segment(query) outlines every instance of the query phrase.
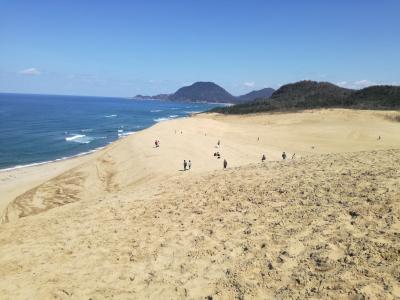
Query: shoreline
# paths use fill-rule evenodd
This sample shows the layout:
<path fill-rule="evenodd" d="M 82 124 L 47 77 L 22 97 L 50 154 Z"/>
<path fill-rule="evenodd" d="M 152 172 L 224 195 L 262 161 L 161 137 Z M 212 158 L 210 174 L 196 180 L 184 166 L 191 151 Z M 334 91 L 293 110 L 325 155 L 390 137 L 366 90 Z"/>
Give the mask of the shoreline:
<path fill-rule="evenodd" d="M 75 167 L 80 165 L 90 160 L 103 151 L 114 146 L 118 143 L 134 135 L 145 131 L 159 124 L 192 117 L 192 113 L 188 115 L 175 118 L 167 118 L 161 121 L 157 121 L 149 127 L 143 128 L 137 131 L 131 132 L 129 134 L 120 136 L 115 140 L 104 146 L 100 147 L 68 157 L 64 157 L 53 160 L 27 164 L 28 165 L 19 165 L 12 167 L 0 169 L 0 218 L 9 203 L 13 201 L 16 197 L 41 184 L 70 170 Z M 15 181 L 21 181 L 23 186 L 24 187 L 20 188 L 21 184 Z M 38 174 L 42 174 L 42 176 L 37 176 Z M 18 188 L 18 192 L 14 190 Z M 204 112 L 199 112 L 200 114 Z"/>
<path fill-rule="evenodd" d="M 171 117 L 171 116 L 166 117 L 162 117 L 154 119 L 155 123 L 148 127 L 142 128 L 140 130 L 127 132 L 122 134 L 118 134 L 118 138 L 115 140 L 103 146 L 87 151 L 83 152 L 70 156 L 63 157 L 52 160 L 43 161 L 39 162 L 34 162 L 23 165 L 18 165 L 4 168 L 0 168 L 0 174 L 4 172 L 8 172 L 25 168 L 29 168 L 67 160 L 76 158 L 92 154 L 97 152 L 117 142 L 118 141 L 137 133 L 150 128 L 158 124 L 158 123 L 175 120 L 186 118 L 188 118 L 205 113 L 207 111 L 197 111 L 188 113 L 188 115 L 184 116 Z"/>
<path fill-rule="evenodd" d="M 203 115 L 206 116 L 208 115 L 211 116 L 215 114 L 219 117 L 223 116 L 228 118 L 234 116 L 236 117 L 249 118 L 257 116 L 270 115 L 283 115 L 287 114 L 312 113 L 320 111 L 333 111 L 337 110 L 360 111 L 368 111 L 382 113 L 384 112 L 389 113 L 396 113 L 399 111 L 393 110 L 381 110 L 377 109 L 373 110 L 367 109 L 333 108 L 327 108 L 325 109 L 306 109 L 295 111 L 276 111 L 237 115 L 235 114 L 226 114 L 210 112 L 206 111 L 192 112 L 185 116 L 181 116 L 172 118 L 168 117 L 155 119 L 155 123 L 148 127 L 141 129 L 137 131 L 129 132 L 129 134 L 121 135 L 115 140 L 111 142 L 104 146 L 98 147 L 94 149 L 76 154 L 71 156 L 63 157 L 52 160 L 37 162 L 30 163 L 25 165 L 18 165 L 4 168 L 0 169 L 0 174 L 5 172 L 9 172 L 25 168 L 30 168 L 57 162 L 64 161 L 76 158 L 89 155 L 97 152 L 111 145 L 120 140 L 132 135 L 150 128 L 162 122 L 177 120 L 186 118 L 190 118 Z"/>
<path fill-rule="evenodd" d="M 128 136 L 122 137 L 99 149 L 67 158 L 0 170 L 0 215 L 7 205 L 17 197 L 77 167 L 85 173 L 94 176 L 93 168 L 100 168 L 105 175 L 110 173 L 110 181 L 122 182 L 122 186 L 130 185 L 135 186 L 147 178 L 159 180 L 166 177 L 183 175 L 179 170 L 184 159 L 191 159 L 194 167 L 191 172 L 205 172 L 221 169 L 223 159 L 228 159 L 228 167 L 236 167 L 259 162 L 262 154 L 267 154 L 267 161 L 281 160 L 282 151 L 286 151 L 289 159 L 296 152 L 296 158 L 311 155 L 332 153 L 390 149 L 400 147 L 400 138 L 397 134 L 400 123 L 387 120 L 383 116 L 388 112 L 349 110 L 330 110 L 312 110 L 299 113 L 246 115 L 242 116 L 202 113 L 172 119 L 156 123 L 149 127 L 140 130 Z M 216 151 L 221 151 L 222 159 L 217 161 L 211 154 Z M 157 150 L 153 147 L 155 138 L 161 141 L 161 147 Z M 223 146 L 217 149 L 214 147 L 220 138 Z M 383 136 L 381 141 L 377 141 L 378 134 Z"/>
<path fill-rule="evenodd" d="M 71 156 L 59 158 L 52 160 L 27 164 L 25 165 L 19 165 L 2 169 L 0 169 L 0 173 L 12 172 L 12 171 L 21 169 L 34 167 L 55 163 L 72 159 L 92 154 L 103 149 L 108 146 L 108 145 L 105 146 L 96 148 L 92 150 L 84 152 Z M 113 142 L 109 143 L 109 145 L 111 144 L 115 142 L 114 140 Z"/>
<path fill-rule="evenodd" d="M 25 165 L 18 165 L 4 168 L 0 169 L 0 174 L 6 172 L 11 172 L 15 170 L 40 166 L 59 162 L 77 158 L 95 153 L 117 142 L 118 141 L 128 137 L 134 134 L 147 129 L 161 122 L 163 122 L 182 118 L 191 117 L 191 115 L 185 116 L 174 118 L 163 118 L 163 120 L 155 121 L 155 123 L 148 127 L 141 129 L 137 131 L 128 132 L 123 134 L 119 134 L 117 139 L 103 146 L 98 147 L 88 151 L 83 152 L 70 156 L 63 157 L 52 160 L 37 162 L 30 163 Z M 200 114 L 204 112 L 199 112 Z"/>

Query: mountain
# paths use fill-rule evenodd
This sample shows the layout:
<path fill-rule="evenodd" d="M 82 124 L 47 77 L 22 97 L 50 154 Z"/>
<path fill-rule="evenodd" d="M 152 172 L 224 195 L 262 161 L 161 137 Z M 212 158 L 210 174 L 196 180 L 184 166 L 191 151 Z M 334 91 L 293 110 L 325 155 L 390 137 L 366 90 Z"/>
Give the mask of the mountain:
<path fill-rule="evenodd" d="M 168 100 L 173 101 L 179 101 L 202 102 L 208 102 L 231 103 L 236 102 L 236 98 L 229 93 L 224 89 L 216 84 L 212 82 L 197 82 L 191 85 L 183 87 L 179 89 L 173 94 L 168 97 Z"/>
<path fill-rule="evenodd" d="M 347 100 L 350 105 L 354 105 L 357 101 L 360 105 L 364 105 L 368 107 L 385 108 L 387 107 L 398 108 L 400 107 L 400 86 L 395 86 L 384 85 L 380 86 L 372 86 L 353 92 Z"/>
<path fill-rule="evenodd" d="M 263 88 L 265 89 L 257 90 L 253 91 L 244 95 L 238 96 L 237 99 L 240 102 L 250 101 L 258 99 L 269 99 L 275 90 L 272 88 Z"/>
<path fill-rule="evenodd" d="M 224 89 L 216 84 L 212 82 L 197 82 L 191 85 L 183 87 L 179 89 L 173 94 L 161 94 L 152 96 L 142 95 L 139 94 L 131 99 L 146 100 L 165 100 L 187 102 L 206 102 L 229 103 L 233 103 L 244 102 L 254 100 L 260 98 L 269 98 L 274 91 L 274 89 L 270 88 L 266 88 L 259 90 L 253 91 L 247 94 L 236 97 L 232 95 Z"/>
<path fill-rule="evenodd" d="M 274 92 L 270 99 L 281 104 L 281 106 L 290 107 L 309 107 L 327 106 L 340 105 L 344 99 L 348 97 L 353 91 L 353 90 L 340 87 L 328 82 L 302 81 L 285 85 Z"/>
<path fill-rule="evenodd" d="M 141 100 L 168 100 L 168 97 L 171 95 L 169 94 L 160 94 L 152 96 L 141 95 L 139 94 L 132 98 L 132 99 Z"/>
<path fill-rule="evenodd" d="M 281 111 L 330 107 L 374 109 L 374 108 L 385 109 L 400 108 L 400 87 L 396 86 L 374 86 L 358 90 L 353 90 L 340 87 L 328 82 L 301 81 L 294 83 L 285 85 L 275 91 L 269 99 L 260 99 L 245 103 L 223 108 L 217 108 L 212 111 L 228 114 L 242 114 L 269 111 Z"/>

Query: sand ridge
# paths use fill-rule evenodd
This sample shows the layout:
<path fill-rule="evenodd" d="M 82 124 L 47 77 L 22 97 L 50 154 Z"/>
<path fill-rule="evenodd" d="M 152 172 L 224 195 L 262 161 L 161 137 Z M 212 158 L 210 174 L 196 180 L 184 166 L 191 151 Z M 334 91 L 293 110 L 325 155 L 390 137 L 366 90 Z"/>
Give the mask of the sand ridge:
<path fill-rule="evenodd" d="M 383 117 L 389 112 L 337 110 L 318 110 L 292 114 L 236 116 L 205 115 L 165 122 L 114 143 L 85 160 L 22 194 L 9 204 L 0 227 L 0 293 L 6 299 L 107 299 L 178 298 L 201 299 L 300 298 L 361 299 L 366 298 L 395 299 L 400 297 L 400 242 L 399 238 L 400 226 L 400 147 L 399 124 Z M 222 161 L 212 156 L 213 151 L 220 151 L 229 164 L 228 170 L 222 170 Z M 192 159 L 194 169 L 184 172 L 180 171 L 183 159 Z M 284 149 L 289 154 L 296 152 L 296 160 L 281 161 L 280 155 Z M 154 139 L 161 140 L 161 148 L 153 148 Z M 260 163 L 262 152 L 267 155 L 268 162 Z M 217 139 L 221 139 L 221 148 L 216 148 Z"/>
<path fill-rule="evenodd" d="M 383 299 L 394 299 L 400 296 L 399 281 L 400 257 L 399 222 L 400 174 L 395 165 L 400 163 L 400 150 L 373 151 L 325 155 L 293 161 L 262 163 L 181 178 L 172 178 L 160 184 L 150 184 L 133 191 L 74 203 L 3 225 L 0 235 L 0 252 L 1 262 L 0 291 L 7 299 L 32 298 L 86 299 L 178 298 L 203 299 L 209 296 L 216 299 L 249 298 L 321 298 L 342 299 L 369 297 Z"/>

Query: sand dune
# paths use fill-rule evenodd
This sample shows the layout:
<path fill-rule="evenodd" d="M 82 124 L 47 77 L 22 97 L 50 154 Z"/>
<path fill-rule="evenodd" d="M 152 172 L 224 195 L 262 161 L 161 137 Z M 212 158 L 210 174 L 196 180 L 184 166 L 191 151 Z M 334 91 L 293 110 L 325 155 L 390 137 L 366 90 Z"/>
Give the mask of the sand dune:
<path fill-rule="evenodd" d="M 267 160 L 279 160 L 284 150 L 290 158 L 294 152 L 297 157 L 312 155 L 319 153 L 334 153 L 338 152 L 387 149 L 396 148 L 400 145 L 399 124 L 384 117 L 392 112 L 337 110 L 317 110 L 300 113 L 240 116 L 226 116 L 202 114 L 195 117 L 163 122 L 117 142 L 94 154 L 64 162 L 0 173 L 0 181 L 5 182 L 0 189 L 1 198 L 0 202 L 3 209 L 8 205 L 3 213 L 2 222 L 44 211 L 50 208 L 82 199 L 97 197 L 99 193 L 114 193 L 123 190 L 129 190 L 149 181 L 161 181 L 172 176 L 180 175 L 176 172 L 182 168 L 183 159 L 191 159 L 193 163 L 193 172 L 205 172 L 222 168 L 222 159 L 218 160 L 213 157 L 213 152 L 218 151 L 227 159 L 230 167 L 240 166 L 259 161 L 263 153 L 267 155 Z M 161 148 L 153 148 L 154 139 L 161 139 Z M 222 141 L 220 149 L 215 147 L 218 140 Z M 383 138 L 378 141 L 378 135 Z"/>
<path fill-rule="evenodd" d="M 46 166 L 33 167 L 29 176 L 19 181 L 18 171 L 0 173 L 0 181 L 13 175 L 13 196 L 19 188 L 22 192 L 12 201 L 4 188 L 0 187 L 3 203 L 8 202 L 0 227 L 0 293 L 4 299 L 78 299 L 187 298 L 191 299 L 272 298 L 361 298 L 394 299 L 400 297 L 400 220 L 400 149 L 400 124 L 385 118 L 390 112 L 335 110 L 319 110 L 300 113 L 244 116 L 203 115 L 164 122 L 114 143 L 93 155 L 80 158 L 62 172 L 58 169 L 53 178 L 36 179 L 34 175 Z M 222 171 L 222 161 L 212 155 L 217 150 L 228 160 L 229 170 Z M 180 171 L 183 159 L 192 159 L 193 169 L 186 172 Z M 281 152 L 296 153 L 296 160 L 280 161 Z M 161 148 L 153 148 L 154 138 L 161 141 Z M 264 152 L 269 160 L 261 165 L 260 158 Z M 218 138 L 222 141 L 220 148 L 215 148 Z"/>

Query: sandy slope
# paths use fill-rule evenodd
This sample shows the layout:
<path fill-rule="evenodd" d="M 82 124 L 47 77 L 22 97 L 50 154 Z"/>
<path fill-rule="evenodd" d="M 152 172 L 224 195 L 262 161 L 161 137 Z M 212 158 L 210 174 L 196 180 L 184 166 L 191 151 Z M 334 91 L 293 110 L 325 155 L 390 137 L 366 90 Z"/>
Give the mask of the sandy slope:
<path fill-rule="evenodd" d="M 339 110 L 317 110 L 300 113 L 242 116 L 203 115 L 161 123 L 127 138 L 116 142 L 95 154 L 58 163 L 6 172 L 0 172 L 0 213 L 12 201 L 1 219 L 5 221 L 40 212 L 52 207 L 104 193 L 114 193 L 122 190 L 133 189 L 150 180 L 161 181 L 172 176 L 179 175 L 178 170 L 182 169 L 182 159 L 192 159 L 194 172 L 203 172 L 222 168 L 222 161 L 214 158 L 213 153 L 218 150 L 228 161 L 230 167 L 243 165 L 259 161 L 262 154 L 266 154 L 268 160 L 279 160 L 282 152 L 286 151 L 289 157 L 295 152 L 297 157 L 325 153 L 398 148 L 400 144 L 399 123 L 393 122 L 384 118 L 389 112 Z M 161 148 L 153 148 L 154 139 L 161 139 Z M 217 140 L 221 140 L 221 148 L 215 148 Z M 383 137 L 378 142 L 378 136 Z"/>
<path fill-rule="evenodd" d="M 2 212 L 10 202 L 23 193 L 60 174 L 76 166 L 81 164 L 87 159 L 92 159 L 93 155 L 82 157 L 69 159 L 55 162 L 41 165 L 21 168 L 8 171 L 0 171 L 0 212 Z"/>
<path fill-rule="evenodd" d="M 162 123 L 113 144 L 78 164 L 31 189 L 26 189 L 27 180 L 14 179 L 14 192 L 20 183 L 22 194 L 9 204 L 3 215 L 4 224 L 0 225 L 0 293 L 6 299 L 55 299 L 160 298 L 212 298 L 302 297 L 372 297 L 393 299 L 400 296 L 400 278 L 399 203 L 400 195 L 400 151 L 382 149 L 400 149 L 400 124 L 384 119 L 384 113 L 366 111 L 324 110 L 304 113 L 230 117 L 204 115 Z M 282 151 L 296 152 L 296 161 L 272 162 L 279 159 Z M 222 172 L 222 161 L 214 158 L 212 153 L 218 150 L 228 161 L 230 169 Z M 182 159 L 192 159 L 194 168 L 189 172 L 180 172 Z M 258 162 L 263 152 L 270 161 L 262 165 Z M 155 137 L 161 140 L 161 148 L 152 148 Z M 219 138 L 222 144 L 220 150 L 214 147 Z M 1 185 L 0 196 L 5 194 Z M 317 153 L 339 153 L 321 155 Z"/>

